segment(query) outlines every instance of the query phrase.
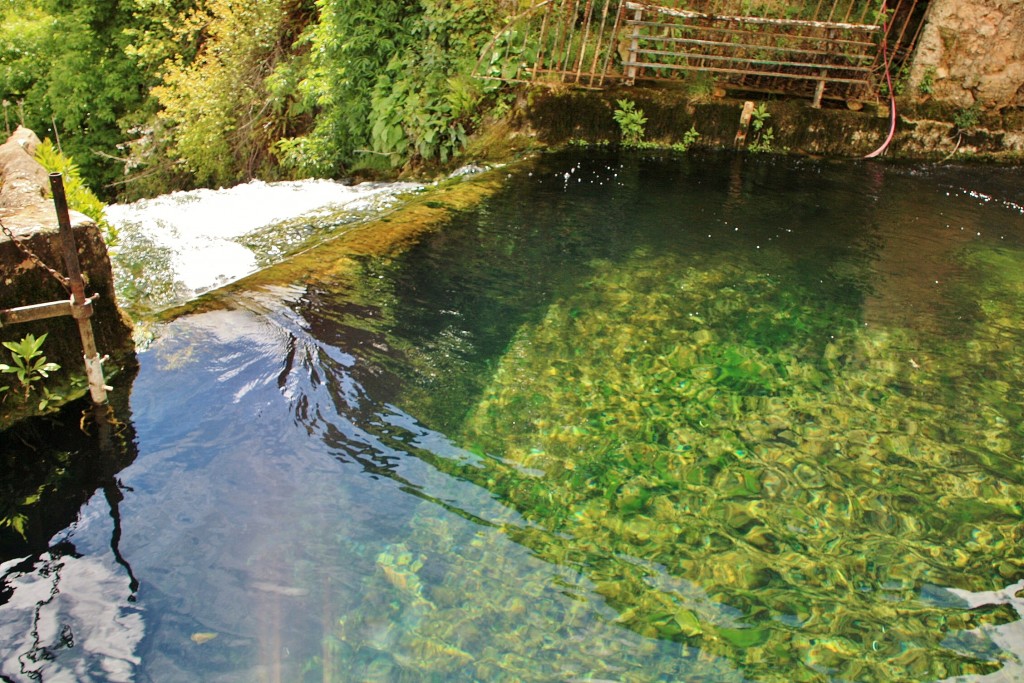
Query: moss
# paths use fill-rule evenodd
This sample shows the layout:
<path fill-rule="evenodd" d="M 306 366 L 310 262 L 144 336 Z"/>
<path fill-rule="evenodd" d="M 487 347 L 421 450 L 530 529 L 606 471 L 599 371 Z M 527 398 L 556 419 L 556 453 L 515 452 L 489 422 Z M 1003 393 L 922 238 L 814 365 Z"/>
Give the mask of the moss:
<path fill-rule="evenodd" d="M 190 303 L 163 311 L 157 317 L 161 319 L 172 319 L 186 313 L 222 308 L 237 292 L 279 285 L 293 285 L 320 280 L 343 281 L 357 272 L 357 259 L 368 256 L 385 257 L 399 253 L 414 244 L 426 234 L 439 229 L 455 213 L 469 209 L 501 187 L 503 172 L 496 169 L 473 176 L 459 177 L 446 180 L 379 218 L 353 228 L 349 226 L 312 249 L 298 253 L 283 261 L 203 296 Z"/>

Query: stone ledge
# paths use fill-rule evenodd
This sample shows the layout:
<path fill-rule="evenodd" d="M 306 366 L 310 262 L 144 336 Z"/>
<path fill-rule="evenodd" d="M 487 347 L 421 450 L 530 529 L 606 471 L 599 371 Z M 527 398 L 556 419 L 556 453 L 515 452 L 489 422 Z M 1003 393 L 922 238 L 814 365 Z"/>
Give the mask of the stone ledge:
<path fill-rule="evenodd" d="M 31 156 L 39 140 L 31 130 L 19 128 L 0 149 L 0 221 L 18 238 L 18 242 L 58 272 L 65 272 L 55 209 L 49 194 L 49 175 Z M 110 355 L 107 373 L 132 366 L 136 363 L 130 322 L 117 306 L 110 261 L 99 227 L 91 219 L 77 212 L 71 212 L 71 221 L 87 295 L 99 294 L 92 319 L 97 346 L 101 355 Z M 71 295 L 52 275 L 30 258 L 5 234 L 0 233 L 0 309 L 4 309 L 69 299 Z M 59 385 L 70 385 L 71 375 L 84 376 L 83 352 L 76 322 L 69 316 L 0 327 L 0 341 L 17 340 L 30 333 L 38 337 L 44 333 L 49 335 L 43 350 L 48 359 L 61 365 L 62 370 L 54 375 L 54 392 L 67 391 Z M 5 428 L 4 406 L 0 403 L 0 429 Z M 0 358 L 4 363 L 10 360 L 6 349 L 0 349 Z"/>

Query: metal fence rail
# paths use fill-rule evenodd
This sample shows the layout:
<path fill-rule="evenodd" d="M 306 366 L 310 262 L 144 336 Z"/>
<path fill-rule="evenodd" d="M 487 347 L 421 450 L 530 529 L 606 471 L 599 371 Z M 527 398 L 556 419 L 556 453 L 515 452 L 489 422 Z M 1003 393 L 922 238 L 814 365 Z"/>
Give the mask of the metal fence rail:
<path fill-rule="evenodd" d="M 709 80 L 719 87 L 814 97 L 816 105 L 823 98 L 854 100 L 874 98 L 884 78 L 881 44 L 888 41 L 891 71 L 898 72 L 908 60 L 921 27 L 927 0 L 812 0 L 799 5 L 768 0 L 665 0 L 665 5 L 629 0 L 544 0 L 513 18 L 485 50 L 478 73 L 485 77 L 592 88 L 639 81 Z"/>
<path fill-rule="evenodd" d="M 773 83 L 775 79 L 800 80 L 818 105 L 827 86 L 832 96 L 848 99 L 862 99 L 872 88 L 875 57 L 882 30 L 882 25 L 766 16 L 710 14 L 636 2 L 625 2 L 626 19 L 624 23 L 630 39 L 625 78 L 626 84 L 633 84 L 637 78 L 656 80 L 673 79 L 675 71 L 714 73 L 740 85 L 768 90 L 794 90 L 793 86 Z"/>

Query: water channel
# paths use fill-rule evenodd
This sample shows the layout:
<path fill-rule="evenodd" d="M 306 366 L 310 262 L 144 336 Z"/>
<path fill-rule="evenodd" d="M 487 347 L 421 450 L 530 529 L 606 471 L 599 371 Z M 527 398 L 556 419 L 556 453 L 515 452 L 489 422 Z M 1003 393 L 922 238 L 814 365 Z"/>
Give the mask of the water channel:
<path fill-rule="evenodd" d="M 10 483 L 6 514 L 24 513 L 26 536 L 0 535 L 0 677 L 9 681 L 1013 681 L 1024 674 L 1024 170 L 588 150 L 550 154 L 501 172 L 502 188 L 397 254 L 348 258 L 329 242 L 263 272 L 263 278 L 155 326 L 137 372 L 117 379 L 117 429 L 104 441 L 80 430 L 81 405 L 17 433 L 25 452 L 7 464 L 32 490 Z M 242 273 L 219 273 L 180 288 L 148 284 L 124 295 L 181 297 Z M 339 227 L 310 222 L 293 244 Z M 123 254 L 128 271 L 143 274 L 145 259 Z"/>

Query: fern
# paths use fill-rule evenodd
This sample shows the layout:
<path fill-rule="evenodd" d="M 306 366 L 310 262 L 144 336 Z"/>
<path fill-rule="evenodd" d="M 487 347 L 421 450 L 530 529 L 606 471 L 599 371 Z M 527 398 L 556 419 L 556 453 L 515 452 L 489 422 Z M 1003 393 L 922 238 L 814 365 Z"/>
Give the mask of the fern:
<path fill-rule="evenodd" d="M 84 214 L 93 220 L 100 227 L 107 245 L 111 247 L 116 246 L 118 239 L 117 229 L 105 219 L 105 205 L 83 182 L 79 168 L 72 158 L 59 151 L 48 138 L 36 148 L 34 159 L 49 173 L 60 173 L 63 177 L 65 193 L 69 208 Z"/>

